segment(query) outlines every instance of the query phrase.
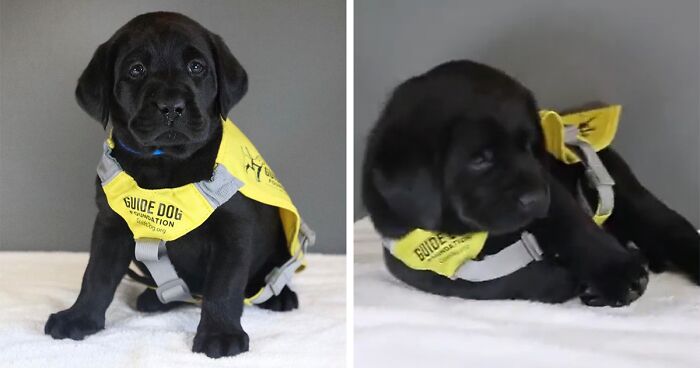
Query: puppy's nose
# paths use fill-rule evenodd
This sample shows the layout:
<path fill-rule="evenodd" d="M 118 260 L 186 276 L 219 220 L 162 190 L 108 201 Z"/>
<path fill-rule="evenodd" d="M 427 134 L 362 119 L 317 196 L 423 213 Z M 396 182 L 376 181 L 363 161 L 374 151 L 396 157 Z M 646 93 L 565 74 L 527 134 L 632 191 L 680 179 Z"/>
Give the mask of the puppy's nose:
<path fill-rule="evenodd" d="M 549 206 L 549 195 L 547 190 L 534 190 L 536 191 L 527 192 L 523 194 L 518 197 L 518 205 L 520 209 L 524 212 L 531 214 L 537 217 L 541 217 L 547 214 Z"/>
<path fill-rule="evenodd" d="M 185 103 L 183 99 L 177 98 L 171 99 L 164 99 L 156 102 L 157 107 L 161 114 L 170 120 L 174 120 L 181 116 L 184 111 L 185 107 Z"/>

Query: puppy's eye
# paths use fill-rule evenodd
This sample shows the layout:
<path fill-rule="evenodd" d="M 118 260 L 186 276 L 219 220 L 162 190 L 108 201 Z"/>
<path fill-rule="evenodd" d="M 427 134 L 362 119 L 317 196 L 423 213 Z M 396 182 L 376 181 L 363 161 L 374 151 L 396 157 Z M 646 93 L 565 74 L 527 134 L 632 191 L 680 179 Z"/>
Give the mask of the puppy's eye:
<path fill-rule="evenodd" d="M 468 164 L 471 169 L 476 170 L 483 170 L 488 168 L 492 166 L 494 162 L 494 155 L 493 151 L 489 149 L 485 149 L 477 153 L 470 158 Z"/>
<path fill-rule="evenodd" d="M 146 69 L 144 65 L 140 63 L 136 63 L 132 65 L 131 65 L 129 69 L 129 76 L 135 79 L 139 78 L 145 75 L 146 71 Z"/>
<path fill-rule="evenodd" d="M 198 75 L 203 73 L 205 68 L 205 67 L 202 62 L 196 61 L 192 61 L 188 64 L 187 68 L 189 73 L 193 75 Z"/>

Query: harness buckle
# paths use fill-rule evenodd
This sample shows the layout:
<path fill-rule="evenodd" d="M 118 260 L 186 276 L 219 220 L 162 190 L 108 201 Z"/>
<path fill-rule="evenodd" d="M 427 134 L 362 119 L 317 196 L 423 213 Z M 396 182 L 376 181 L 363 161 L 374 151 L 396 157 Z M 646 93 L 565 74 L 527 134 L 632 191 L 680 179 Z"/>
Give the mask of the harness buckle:
<path fill-rule="evenodd" d="M 301 221 L 299 232 L 299 238 L 301 246 L 302 252 L 306 253 L 307 248 L 314 245 L 316 241 L 316 233 L 303 221 Z"/>
<path fill-rule="evenodd" d="M 302 260 L 303 256 L 306 252 L 307 247 L 312 246 L 315 242 L 316 233 L 312 230 L 302 221 L 299 230 L 298 239 L 300 243 L 300 247 L 290 259 L 280 266 L 272 269 L 265 277 L 265 286 L 262 294 L 251 301 L 254 304 L 259 304 L 265 302 L 273 295 L 280 295 L 285 286 L 289 285 L 292 278 L 297 269 L 302 265 Z"/>
<path fill-rule="evenodd" d="M 543 253 L 536 238 L 532 233 L 525 231 L 521 232 L 521 242 L 526 250 L 534 261 L 539 261 L 543 259 L 542 255 Z"/>
<path fill-rule="evenodd" d="M 166 304 L 175 301 L 181 301 L 186 302 L 191 300 L 192 298 L 190 291 L 186 283 L 181 278 L 177 278 L 167 282 L 159 286 L 155 291 L 158 298 L 162 303 Z"/>

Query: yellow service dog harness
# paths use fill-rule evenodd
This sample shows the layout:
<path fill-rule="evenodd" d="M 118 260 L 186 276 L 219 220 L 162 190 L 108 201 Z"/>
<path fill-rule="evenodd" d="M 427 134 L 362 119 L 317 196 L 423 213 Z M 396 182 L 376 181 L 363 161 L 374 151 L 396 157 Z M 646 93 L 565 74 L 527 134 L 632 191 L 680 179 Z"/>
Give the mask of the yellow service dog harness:
<path fill-rule="evenodd" d="M 410 268 L 418 270 L 428 270 L 453 279 L 462 279 L 474 282 L 491 280 L 508 275 L 526 266 L 530 263 L 542 260 L 542 252 L 535 236 L 526 231 L 522 232 L 520 239 L 497 253 L 475 260 L 483 248 L 488 238 L 488 232 L 480 232 L 461 235 L 450 235 L 416 228 L 400 239 L 383 239 L 383 245 L 394 256 Z M 585 170 L 585 176 L 589 185 L 596 189 L 598 197 L 598 204 L 596 210 L 592 211 L 583 195 L 581 181 L 577 187 L 579 201 L 600 227 L 611 214 L 614 206 L 613 180 L 596 153 L 610 145 L 616 133 L 621 108 L 618 104 L 607 107 L 564 115 L 548 110 L 540 111 L 541 124 L 543 129 L 547 151 L 559 160 L 567 164 L 583 163 Z"/>
<path fill-rule="evenodd" d="M 123 170 L 111 154 L 115 142 L 109 137 L 103 146 L 103 154 L 97 170 L 104 193 L 111 208 L 124 219 L 132 232 L 135 240 L 135 258 L 146 266 L 157 285 L 156 293 L 160 301 L 164 303 L 175 301 L 193 301 L 187 285 L 177 274 L 167 255 L 166 242 L 175 240 L 197 228 L 220 206 L 238 192 L 251 199 L 278 208 L 291 258 L 281 266 L 274 269 L 265 277 L 266 284 L 260 291 L 246 299 L 246 304 L 259 304 L 278 294 L 290 281 L 293 274 L 303 268 L 303 260 L 306 248 L 315 242 L 315 234 L 306 226 L 288 195 L 256 148 L 248 139 L 229 119 L 221 121 L 223 132 L 211 179 L 188 184 L 176 188 L 146 189 L 139 187 L 136 181 Z"/>

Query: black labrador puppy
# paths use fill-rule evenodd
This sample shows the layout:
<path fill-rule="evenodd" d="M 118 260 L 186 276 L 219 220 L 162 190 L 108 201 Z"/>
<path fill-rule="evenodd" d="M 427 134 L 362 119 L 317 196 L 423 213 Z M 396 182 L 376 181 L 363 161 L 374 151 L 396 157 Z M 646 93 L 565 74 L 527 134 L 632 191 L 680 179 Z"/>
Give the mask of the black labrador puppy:
<path fill-rule="evenodd" d="M 151 189 L 176 187 L 210 178 L 222 133 L 221 119 L 247 92 L 247 74 L 220 37 L 181 14 L 160 12 L 141 15 L 130 21 L 99 47 L 78 81 L 76 96 L 81 107 L 104 126 L 111 121 L 113 138 L 120 143 L 113 149 L 113 155 L 125 171 L 133 177 L 142 188 Z M 194 340 L 193 351 L 216 357 L 235 355 L 248 350 L 249 340 L 240 323 L 244 298 L 263 287 L 268 272 L 286 261 L 289 257 L 278 209 L 249 199 L 242 195 L 235 195 L 221 206 L 197 229 L 168 244 L 168 254 L 178 273 L 194 293 L 203 295 L 201 318 Z M 106 310 L 113 298 L 116 288 L 134 257 L 133 235 L 124 220 L 109 207 L 98 178 L 96 182 L 96 201 L 99 211 L 94 224 L 89 261 L 77 301 L 69 309 L 50 315 L 44 331 L 56 339 L 68 338 L 79 340 L 104 328 Z M 258 306 L 277 311 L 288 311 L 298 307 L 297 294 L 285 287 L 284 291 Z M 141 311 L 162 311 L 175 307 L 178 303 L 162 304 L 150 288 L 138 297 L 136 308 Z M 163 154 L 154 155 L 156 149 Z"/>
<path fill-rule="evenodd" d="M 452 61 L 439 66 L 397 86 L 370 135 L 363 168 L 362 193 L 365 205 L 378 232 L 386 238 L 398 239 L 417 227 L 456 235 L 487 230 L 490 236 L 479 256 L 493 254 L 511 244 L 524 229 L 535 235 L 544 253 L 544 260 L 532 263 L 509 275 L 488 281 L 476 282 L 448 278 L 433 272 L 411 269 L 384 249 L 385 262 L 393 275 L 416 288 L 436 294 L 475 299 L 525 299 L 560 303 L 578 295 L 585 304 L 619 306 L 629 304 L 643 293 L 647 278 L 644 257 L 652 271 L 660 272 L 671 266 L 689 275 L 695 283 L 700 283 L 700 237 L 690 223 L 656 198 L 637 180 L 624 160 L 610 147 L 598 153 L 616 183 L 614 212 L 600 229 L 584 211 L 575 197 L 577 180 L 584 175 L 583 164 L 565 165 L 546 153 L 536 102 L 529 90 L 499 70 L 470 61 Z M 632 241 L 640 251 L 626 247 Z"/>

